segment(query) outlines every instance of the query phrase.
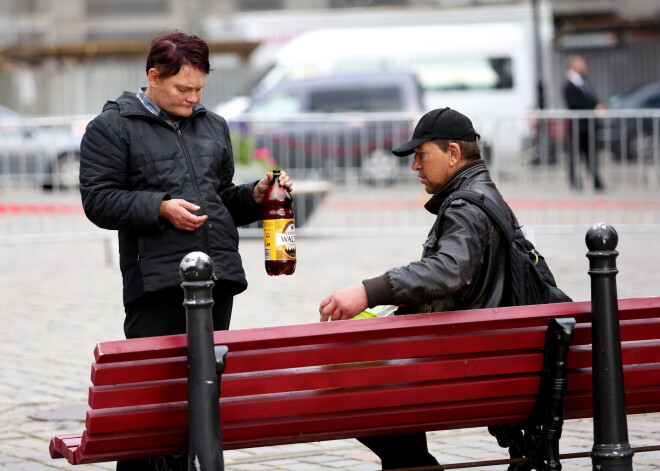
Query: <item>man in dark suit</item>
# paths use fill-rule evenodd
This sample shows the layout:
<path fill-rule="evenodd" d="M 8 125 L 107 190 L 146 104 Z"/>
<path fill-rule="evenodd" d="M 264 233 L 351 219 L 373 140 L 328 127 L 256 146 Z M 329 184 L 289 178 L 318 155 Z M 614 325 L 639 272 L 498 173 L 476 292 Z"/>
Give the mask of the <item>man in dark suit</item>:
<path fill-rule="evenodd" d="M 575 190 L 580 190 L 582 185 L 579 173 L 579 165 L 580 159 L 584 159 L 587 165 L 587 169 L 593 180 L 594 189 L 603 191 L 604 187 L 598 171 L 598 156 L 595 144 L 596 136 L 596 124 L 592 119 L 584 118 L 572 121 L 570 126 L 571 136 L 569 151 L 569 176 L 571 188 Z M 587 66 L 583 56 L 573 55 L 568 57 L 568 67 L 564 89 L 564 96 L 568 108 L 574 110 L 583 110 L 606 109 L 605 105 L 599 102 L 593 89 L 586 78 Z"/>

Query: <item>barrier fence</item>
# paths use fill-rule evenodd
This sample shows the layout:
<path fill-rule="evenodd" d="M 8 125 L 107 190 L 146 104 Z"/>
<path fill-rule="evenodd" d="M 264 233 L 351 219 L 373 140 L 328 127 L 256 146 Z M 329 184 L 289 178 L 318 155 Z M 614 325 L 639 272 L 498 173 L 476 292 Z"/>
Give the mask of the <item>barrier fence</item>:
<path fill-rule="evenodd" d="M 516 116 L 474 119 L 475 128 L 482 133 L 482 148 L 493 178 L 529 232 L 581 232 L 592 223 L 602 221 L 616 226 L 618 231 L 660 232 L 660 194 L 658 190 L 660 165 L 660 110 L 610 110 L 599 113 L 555 110 Z M 400 235 L 426 233 L 434 217 L 422 208 L 428 197 L 410 167 L 413 158 L 393 158 L 389 149 L 408 138 L 419 115 L 401 114 L 370 115 L 366 114 L 340 114 L 334 115 L 280 116 L 276 119 L 248 119 L 230 122 L 238 182 L 260 179 L 266 170 L 279 165 L 294 177 L 299 236 L 325 236 Z M 114 233 L 96 228 L 84 217 L 76 184 L 80 140 L 88 116 L 51 118 L 0 118 L 0 244 L 10 244 L 98 238 L 115 239 Z M 588 154 L 577 163 L 583 190 L 575 191 L 568 182 L 570 156 L 579 154 L 581 129 L 590 145 Z M 594 189 L 588 170 L 597 164 L 605 189 Z M 261 235 L 257 224 L 240 229 L 245 237 Z"/>

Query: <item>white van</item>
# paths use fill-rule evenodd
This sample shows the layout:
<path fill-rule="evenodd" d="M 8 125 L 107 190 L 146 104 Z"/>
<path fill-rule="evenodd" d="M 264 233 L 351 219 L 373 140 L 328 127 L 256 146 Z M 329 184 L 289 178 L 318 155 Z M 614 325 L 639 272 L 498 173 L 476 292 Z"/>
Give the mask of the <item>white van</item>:
<path fill-rule="evenodd" d="M 535 64 L 535 33 L 531 7 L 510 7 L 505 9 L 481 9 L 446 11 L 439 25 L 384 26 L 378 27 L 321 29 L 301 34 L 282 47 L 273 58 L 272 66 L 255 88 L 255 93 L 262 93 L 283 81 L 329 74 L 374 72 L 390 70 L 412 71 L 416 74 L 424 92 L 426 110 L 448 106 L 469 116 L 496 156 L 504 156 L 520 150 L 527 131 L 519 126 L 521 115 L 537 107 L 538 76 Z"/>

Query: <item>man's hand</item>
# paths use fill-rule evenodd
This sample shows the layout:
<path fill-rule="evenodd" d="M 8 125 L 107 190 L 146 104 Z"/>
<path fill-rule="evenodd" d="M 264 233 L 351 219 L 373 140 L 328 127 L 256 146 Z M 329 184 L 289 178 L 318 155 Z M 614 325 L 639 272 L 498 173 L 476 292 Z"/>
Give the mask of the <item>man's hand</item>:
<path fill-rule="evenodd" d="M 366 290 L 362 284 L 340 290 L 325 298 L 321 303 L 319 310 L 321 321 L 350 319 L 369 307 Z"/>
<path fill-rule="evenodd" d="M 272 172 L 267 172 L 266 176 L 255 185 L 253 189 L 253 196 L 256 203 L 260 204 L 262 203 L 267 190 L 273 178 Z M 286 188 L 289 192 L 293 192 L 293 183 L 290 177 L 283 170 L 280 175 L 279 180 L 280 184 Z"/>
<path fill-rule="evenodd" d="M 193 231 L 200 227 L 208 218 L 208 215 L 197 216 L 190 211 L 198 211 L 201 207 L 182 199 L 171 199 L 169 200 L 163 200 L 160 205 L 160 217 L 167 219 L 175 228 L 187 231 Z"/>

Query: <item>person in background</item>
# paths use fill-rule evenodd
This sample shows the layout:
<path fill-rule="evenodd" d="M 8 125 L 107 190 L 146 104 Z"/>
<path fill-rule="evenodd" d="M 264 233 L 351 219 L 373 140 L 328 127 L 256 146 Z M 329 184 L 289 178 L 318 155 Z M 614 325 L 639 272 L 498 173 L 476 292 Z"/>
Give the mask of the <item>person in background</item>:
<path fill-rule="evenodd" d="M 572 189 L 578 191 L 582 189 L 582 184 L 579 171 L 580 160 L 585 160 L 588 172 L 592 179 L 594 189 L 604 191 L 605 187 L 599 174 L 599 165 L 596 144 L 595 123 L 592 127 L 589 119 L 583 118 L 571 122 L 570 129 L 571 140 L 569 147 L 569 163 L 568 167 L 570 184 Z M 585 59 L 578 55 L 570 55 L 568 59 L 568 66 L 563 91 L 567 107 L 572 110 L 590 110 L 607 109 L 606 105 L 600 103 L 593 89 L 586 76 L 587 68 Z"/>
<path fill-rule="evenodd" d="M 179 267 L 184 256 L 193 251 L 203 251 L 213 259 L 215 282 L 212 313 L 214 330 L 229 329 L 234 296 L 248 288 L 238 248 L 239 237 L 237 227 L 260 219 L 263 209 L 261 204 L 272 177 L 270 172 L 258 182 L 237 185 L 233 183 L 234 163 L 228 127 L 225 119 L 201 106 L 202 90 L 210 70 L 208 44 L 199 37 L 176 31 L 153 38 L 146 62 L 147 85 L 134 92 L 126 91 L 114 101 L 108 101 L 100 114 L 89 123 L 81 143 L 80 190 L 85 214 L 96 226 L 118 232 L 125 312 L 124 331 L 127 338 L 146 337 L 186 333 L 186 321 Z M 118 461 L 117 470 L 187 470 L 187 455 Z M 291 179 L 283 171 L 280 182 L 291 191 L 293 187 Z"/>
<path fill-rule="evenodd" d="M 421 118 L 415 129 L 411 140 L 393 150 L 394 155 L 402 157 L 414 154 L 412 165 L 427 193 L 432 195 L 424 208 L 438 217 L 423 246 L 422 258 L 331 294 L 322 301 L 319 309 L 321 321 L 350 319 L 367 308 L 382 305 L 398 305 L 396 315 L 498 307 L 505 303 L 507 258 L 509 249 L 506 237 L 482 209 L 459 197 L 449 203 L 448 197 L 456 190 L 468 189 L 482 193 L 508 215 L 510 211 L 489 174 L 485 161 L 481 159 L 478 134 L 474 130 L 471 119 L 452 109 L 444 108 L 430 111 Z M 425 432 L 358 438 L 381 458 L 382 469 L 410 468 L 437 465 L 437 460 L 428 452 Z"/>

